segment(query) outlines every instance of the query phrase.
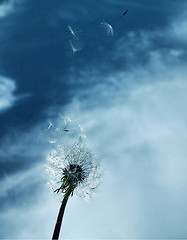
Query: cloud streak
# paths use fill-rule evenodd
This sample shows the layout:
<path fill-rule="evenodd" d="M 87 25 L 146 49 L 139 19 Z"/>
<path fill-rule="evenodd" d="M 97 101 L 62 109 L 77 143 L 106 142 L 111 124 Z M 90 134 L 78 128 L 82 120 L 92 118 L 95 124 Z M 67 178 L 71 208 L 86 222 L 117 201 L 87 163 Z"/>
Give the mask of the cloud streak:
<path fill-rule="evenodd" d="M 0 112 L 3 111 L 4 111 L 12 107 L 14 104 L 16 100 L 16 97 L 14 96 L 14 92 L 16 89 L 16 85 L 14 81 L 13 80 L 6 77 L 0 76 Z"/>
<path fill-rule="evenodd" d="M 2 18 L 8 15 L 13 9 L 13 5 L 12 2 L 14 1 L 3 1 L 0 5 L 0 18 Z"/>

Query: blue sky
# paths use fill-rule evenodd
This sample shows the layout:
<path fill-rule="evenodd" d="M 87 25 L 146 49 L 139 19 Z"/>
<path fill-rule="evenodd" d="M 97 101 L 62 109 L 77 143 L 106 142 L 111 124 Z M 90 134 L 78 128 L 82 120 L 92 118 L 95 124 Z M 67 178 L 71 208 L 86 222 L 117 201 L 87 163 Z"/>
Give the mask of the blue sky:
<path fill-rule="evenodd" d="M 92 148 L 103 168 L 103 175 L 101 184 L 96 193 L 89 201 L 74 197 L 70 198 L 65 214 L 61 237 L 79 239 L 116 239 L 141 238 L 146 239 L 157 238 L 161 239 L 187 238 L 186 224 L 187 220 L 187 196 L 186 192 L 187 182 L 187 160 L 186 143 L 187 137 L 186 120 L 187 86 L 186 82 L 187 38 L 187 1 L 119 0 L 71 0 L 67 1 L 57 0 L 12 0 L 0 2 L 0 176 L 0 238 L 35 239 L 50 239 L 52 234 L 61 199 L 53 193 L 47 185 L 48 179 L 45 169 L 46 160 L 51 148 L 46 131 L 48 121 L 57 122 L 60 115 L 68 115 L 83 126 L 86 136 L 86 144 Z M 104 20 L 112 24 L 127 8 L 129 12 L 113 26 L 115 36 L 109 37 L 99 23 Z M 70 43 L 74 41 L 69 31 L 66 32 L 68 24 L 77 29 L 79 50 L 73 55 Z M 59 142 L 74 141 L 74 134 L 70 134 L 68 140 L 63 134 L 56 137 Z"/>

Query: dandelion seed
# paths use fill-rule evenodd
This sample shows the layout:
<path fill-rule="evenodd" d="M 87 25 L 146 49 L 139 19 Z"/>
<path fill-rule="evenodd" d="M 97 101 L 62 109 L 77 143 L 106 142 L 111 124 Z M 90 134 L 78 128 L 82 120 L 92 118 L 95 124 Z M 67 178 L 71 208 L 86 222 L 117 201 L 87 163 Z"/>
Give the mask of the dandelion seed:
<path fill-rule="evenodd" d="M 56 127 L 55 130 L 57 132 L 59 132 L 61 130 L 60 127 Z"/>
<path fill-rule="evenodd" d="M 104 29 L 107 35 L 113 37 L 114 33 L 112 25 L 111 25 L 107 22 L 105 21 L 103 21 L 102 20 L 101 25 Z"/>
<path fill-rule="evenodd" d="M 52 144 L 53 144 L 57 141 L 54 139 L 49 139 L 48 142 Z"/>
<path fill-rule="evenodd" d="M 67 26 L 67 27 L 70 32 L 73 36 L 74 37 L 76 37 L 76 35 L 74 31 L 70 25 Z"/>
<path fill-rule="evenodd" d="M 64 123 L 64 124 L 63 128 L 59 129 L 65 132 L 74 131 L 80 130 L 80 132 L 83 132 L 83 127 L 78 123 L 74 120 L 71 119 L 69 115 L 64 117 L 63 115 L 59 114 L 59 116 L 63 119 Z"/>
<path fill-rule="evenodd" d="M 48 119 L 49 125 L 46 129 L 47 132 L 53 125 L 53 123 L 49 120 Z"/>
<path fill-rule="evenodd" d="M 69 141 L 72 137 L 77 135 L 77 137 L 85 135 L 84 134 L 84 130 L 82 126 L 79 123 L 72 119 L 71 118 L 68 114 L 68 116 L 62 116 L 60 113 L 59 116 L 55 119 L 52 120 L 54 121 L 48 121 L 49 123 L 47 128 L 46 129 L 46 134 L 48 141 L 49 142 L 54 145 L 53 140 L 56 143 L 60 144 L 62 140 L 66 140 L 65 139 Z M 68 133 L 71 133 L 69 136 Z"/>
<path fill-rule="evenodd" d="M 71 49 L 71 52 L 73 56 L 78 52 L 80 52 L 82 50 L 83 46 L 82 42 L 79 40 L 72 40 L 74 41 L 70 40 L 69 44 Z"/>
<path fill-rule="evenodd" d="M 123 13 L 123 14 L 118 17 L 114 22 L 113 25 L 115 25 L 121 18 L 122 17 L 127 14 L 128 10 L 128 9 L 124 12 Z"/>
<path fill-rule="evenodd" d="M 68 116 L 64 116 L 60 114 L 59 115 L 64 121 L 65 125 L 66 125 L 71 122 L 72 122 L 72 120 L 68 114 Z"/>
<path fill-rule="evenodd" d="M 114 26 L 121 18 L 122 17 L 127 14 L 128 10 L 128 9 L 124 12 L 123 13 L 123 14 L 118 17 L 113 23 L 112 21 L 112 24 L 107 23 L 109 22 L 103 21 L 100 23 L 106 32 L 107 35 L 112 37 L 114 36 L 114 32 L 113 28 Z"/>
<path fill-rule="evenodd" d="M 77 38 L 75 39 L 79 38 L 79 36 L 81 32 L 79 28 L 80 27 L 69 25 L 68 24 L 66 32 L 69 32 L 73 38 Z"/>
<path fill-rule="evenodd" d="M 78 124 L 79 127 L 81 132 L 83 132 L 84 131 L 82 125 L 80 124 Z"/>

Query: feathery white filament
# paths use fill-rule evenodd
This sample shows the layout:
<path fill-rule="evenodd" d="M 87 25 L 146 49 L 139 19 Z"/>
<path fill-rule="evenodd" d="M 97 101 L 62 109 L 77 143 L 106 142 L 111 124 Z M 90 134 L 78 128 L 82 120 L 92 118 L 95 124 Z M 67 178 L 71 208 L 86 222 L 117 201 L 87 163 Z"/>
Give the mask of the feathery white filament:
<path fill-rule="evenodd" d="M 78 40 L 73 40 L 75 41 L 70 40 L 70 42 L 69 42 L 72 53 L 72 55 L 74 55 L 78 52 L 82 50 L 83 46 L 82 42 Z"/>
<path fill-rule="evenodd" d="M 104 29 L 105 30 L 107 35 L 113 37 L 114 33 L 112 25 L 111 25 L 107 22 L 106 21 L 102 21 L 101 24 L 101 25 Z"/>
<path fill-rule="evenodd" d="M 71 25 L 68 25 L 67 27 L 69 31 L 69 32 L 73 38 L 77 38 L 76 39 L 80 37 L 78 36 L 82 33 L 81 32 L 78 26 L 74 25 L 76 26 L 72 25 L 74 26 Z"/>

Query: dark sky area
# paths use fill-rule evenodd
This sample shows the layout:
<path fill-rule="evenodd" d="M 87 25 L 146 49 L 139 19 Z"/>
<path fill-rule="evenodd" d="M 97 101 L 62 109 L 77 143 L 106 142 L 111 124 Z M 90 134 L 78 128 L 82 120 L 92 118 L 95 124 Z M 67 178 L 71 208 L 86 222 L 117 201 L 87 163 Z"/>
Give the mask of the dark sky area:
<path fill-rule="evenodd" d="M 14 12 L 1 20 L 1 67 L 5 75 L 11 78 L 16 79 L 17 87 L 15 94 L 26 94 L 30 95 L 2 116 L 2 132 L 6 131 L 6 128 L 19 128 L 32 126 L 43 118 L 45 119 L 43 112 L 49 105 L 60 104 L 65 104 L 71 99 L 68 83 L 67 70 L 69 66 L 76 64 L 76 67 L 84 66 L 85 62 L 90 65 L 99 58 L 105 60 L 106 54 L 100 54 L 95 50 L 102 46 L 104 53 L 109 48 L 113 47 L 113 42 L 108 42 L 99 30 L 99 24 L 102 19 L 106 19 L 111 22 L 118 17 L 124 10 L 130 8 L 128 15 L 128 21 L 123 19 L 116 25 L 118 38 L 129 31 L 140 29 L 154 29 L 166 25 L 169 19 L 181 11 L 182 5 L 178 5 L 177 1 L 140 1 L 128 2 L 124 4 L 104 1 L 64 1 L 58 0 L 54 2 L 41 0 L 33 1 L 27 1 L 15 1 L 14 6 Z M 66 43 L 68 46 L 68 37 L 65 31 L 68 23 L 79 24 L 82 29 L 82 34 L 85 39 L 86 46 L 79 59 L 71 59 L 66 56 Z"/>

